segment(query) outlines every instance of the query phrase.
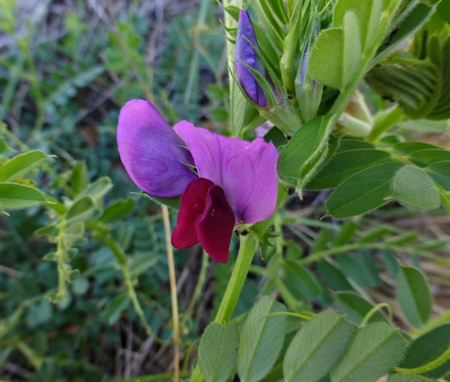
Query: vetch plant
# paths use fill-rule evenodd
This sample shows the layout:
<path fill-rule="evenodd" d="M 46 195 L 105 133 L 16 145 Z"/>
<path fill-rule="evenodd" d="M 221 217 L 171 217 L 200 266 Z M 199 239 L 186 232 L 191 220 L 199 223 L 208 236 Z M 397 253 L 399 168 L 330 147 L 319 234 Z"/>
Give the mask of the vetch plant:
<path fill-rule="evenodd" d="M 71 77 L 46 82 L 48 63 L 23 43 L 21 56 L 5 55 L 2 64 L 12 57 L 18 62 L 0 70 L 4 99 L 0 111 L 10 125 L 0 123 L 0 222 L 0 249 L 7 261 L 0 268 L 0 351 L 0 380 L 18 370 L 20 380 L 82 379 L 91 382 L 109 378 L 162 380 L 273 382 L 375 382 L 433 382 L 450 380 L 450 313 L 445 303 L 450 251 L 445 213 L 450 212 L 450 152 L 434 144 L 411 140 L 429 126 L 440 131 L 439 142 L 446 146 L 449 110 L 449 28 L 448 1 L 420 0 L 224 0 L 228 66 L 216 65 L 223 56 L 210 1 L 201 1 L 197 25 L 189 21 L 161 24 L 170 43 L 148 60 L 144 33 L 155 33 L 146 17 L 126 17 L 134 24 L 119 23 L 97 68 L 98 57 L 80 61 L 78 52 L 98 51 L 89 42 L 78 49 L 80 22 L 72 22 L 65 49 L 54 49 L 53 59 L 62 51 L 68 57 L 53 67 L 70 71 Z M 89 114 L 108 115 L 96 126 L 85 116 L 78 92 L 90 95 L 102 92 L 101 113 L 89 109 Z M 69 127 L 87 122 L 99 135 L 98 143 L 88 144 Z M 41 105 L 65 106 L 58 111 L 74 122 L 53 125 L 54 116 Z M 121 167 L 147 198 L 123 197 L 133 186 Z M 172 127 L 157 109 L 161 103 L 173 122 L 178 114 L 187 116 Z M 99 362 L 91 343 L 101 343 L 118 353 L 102 352 Z M 0 29 L 4 28 L 12 12 L 0 14 Z M 221 110 L 220 131 L 214 123 L 214 111 Z M 425 235 L 415 228 L 420 220 L 427 229 Z M 168 207 L 177 218 L 173 232 Z M 35 136 L 29 139 L 29 129 L 36 119 Z M 188 248 L 200 243 L 195 249 L 174 252 L 173 248 Z M 30 96 L 12 100 L 30 88 Z M 77 332 L 75 347 L 66 346 Z M 190 70 L 181 70 L 191 57 Z M 194 26 L 194 33 L 179 33 Z M 150 201 L 163 205 L 160 212 Z M 20 368 L 10 368 L 20 358 Z M 109 106 L 125 104 L 121 110 Z"/>
<path fill-rule="evenodd" d="M 316 381 L 324 377 L 334 382 L 351 380 L 371 382 L 389 373 L 419 375 L 441 366 L 447 353 L 425 365 L 409 369 L 397 367 L 408 342 L 379 310 L 386 305 L 376 305 L 350 292 L 334 294 L 323 287 L 307 264 L 317 262 L 319 271 L 340 279 L 334 285 L 345 290 L 354 288 L 340 272 L 353 272 L 351 257 L 341 254 L 340 245 L 352 251 L 361 249 L 367 241 L 350 243 L 357 226 L 347 234 L 343 228 L 341 238 L 329 244 L 330 233 L 324 230 L 306 258 L 288 257 L 283 232 L 282 204 L 292 188 L 302 196 L 302 191 L 334 188 L 325 205 L 325 214 L 338 218 L 349 218 L 362 215 L 391 201 L 422 210 L 437 209 L 441 203 L 450 211 L 448 168 L 450 161 L 448 151 L 433 146 L 427 151 L 417 143 L 406 143 L 385 134 L 399 119 L 376 126 L 381 117 L 373 115 L 359 86 L 367 75 L 373 79 L 389 59 L 382 61 L 399 42 L 428 21 L 436 6 L 415 1 L 379 0 L 356 2 L 352 0 L 279 2 L 249 0 L 247 11 L 224 3 L 228 18 L 230 82 L 243 93 L 230 98 L 233 137 L 226 137 L 180 120 L 172 129 L 149 101 L 135 100 L 124 105 L 119 116 L 117 139 L 122 161 L 128 173 L 137 186 L 163 204 L 173 204 L 173 198 L 181 195 L 177 224 L 172 236 L 172 244 L 178 248 L 187 248 L 199 242 L 211 258 L 219 262 L 228 261 L 232 231 L 245 224 L 246 235 L 240 235 L 239 253 L 214 321 L 207 329 L 200 343 L 198 364 L 191 377 L 191 382 L 229 380 L 235 371 L 243 381 Z M 275 293 L 282 297 L 292 311 L 287 313 L 285 306 L 265 296 L 251 309 L 239 331 L 232 316 L 254 257 L 260 247 L 271 271 L 263 294 Z M 413 326 L 426 325 L 431 306 L 430 293 L 424 275 L 414 269 L 415 282 L 397 278 L 401 306 Z M 297 301 L 299 294 L 325 308 L 334 298 L 342 312 L 357 310 L 345 318 L 326 310 L 319 313 L 295 311 L 305 303 Z M 286 353 L 282 354 L 284 341 L 288 339 L 286 314 L 312 321 L 298 330 Z M 373 259 L 360 253 L 356 263 L 372 275 L 371 283 L 363 283 L 365 289 L 378 285 L 379 279 Z M 264 138 L 244 140 L 244 133 L 265 119 L 274 125 Z M 404 304 L 420 295 L 424 297 L 412 313 Z M 253 109 L 259 114 L 249 124 L 246 112 Z M 413 313 L 421 309 L 426 312 L 421 320 L 414 320 Z M 435 54 L 441 54 L 447 40 L 446 34 Z M 332 360 L 325 356 L 334 349 L 339 349 Z M 326 259 L 335 255 L 340 267 Z M 400 274 L 406 268 L 395 263 Z M 344 332 L 335 330 L 336 325 L 346 328 Z M 352 274 L 353 280 L 360 282 L 362 278 Z M 362 343 L 371 345 L 361 351 Z M 380 244 L 372 249 L 385 248 Z"/>

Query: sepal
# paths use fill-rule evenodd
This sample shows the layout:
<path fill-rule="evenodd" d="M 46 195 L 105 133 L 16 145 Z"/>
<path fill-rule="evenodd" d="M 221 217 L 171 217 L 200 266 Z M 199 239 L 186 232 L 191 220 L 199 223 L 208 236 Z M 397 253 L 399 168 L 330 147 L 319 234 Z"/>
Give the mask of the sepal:
<path fill-rule="evenodd" d="M 367 137 L 370 133 L 373 127 L 373 118 L 362 94 L 358 90 L 354 95 L 339 119 L 337 125 L 337 132 L 346 135 L 362 138 Z"/>

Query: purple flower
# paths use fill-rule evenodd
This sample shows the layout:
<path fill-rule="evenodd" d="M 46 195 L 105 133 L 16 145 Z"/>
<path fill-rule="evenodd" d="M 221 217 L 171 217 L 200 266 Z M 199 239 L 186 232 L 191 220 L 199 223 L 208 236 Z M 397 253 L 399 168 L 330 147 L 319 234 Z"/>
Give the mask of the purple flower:
<path fill-rule="evenodd" d="M 255 77 L 248 68 L 249 67 L 261 73 L 263 72 L 263 66 L 255 50 L 257 43 L 252 23 L 248 13 L 244 10 L 240 10 L 234 56 L 235 66 L 237 78 L 242 87 L 250 98 L 257 104 L 262 107 L 267 106 L 268 102 L 263 90 L 257 81 Z"/>
<path fill-rule="evenodd" d="M 276 206 L 278 186 L 276 167 L 278 154 L 274 145 L 258 138 L 252 142 L 226 137 L 195 126 L 187 121 L 180 121 L 172 129 L 149 101 L 135 100 L 127 103 L 120 112 L 117 135 L 120 156 L 126 170 L 136 185 L 153 196 L 168 197 L 182 194 L 177 224 L 172 237 L 172 244 L 178 248 L 187 248 L 199 242 L 208 254 L 217 262 L 226 262 L 229 255 L 229 249 L 233 228 L 240 224 L 251 224 L 267 219 L 274 213 Z M 188 167 L 195 166 L 198 175 Z"/>
<path fill-rule="evenodd" d="M 124 105 L 119 116 L 117 135 L 118 148 L 121 159 L 130 177 L 136 185 L 150 195 L 158 197 L 168 198 L 180 195 L 190 181 L 197 177 L 185 164 L 194 164 L 192 157 L 182 141 L 150 102 L 145 100 L 131 100 Z"/>

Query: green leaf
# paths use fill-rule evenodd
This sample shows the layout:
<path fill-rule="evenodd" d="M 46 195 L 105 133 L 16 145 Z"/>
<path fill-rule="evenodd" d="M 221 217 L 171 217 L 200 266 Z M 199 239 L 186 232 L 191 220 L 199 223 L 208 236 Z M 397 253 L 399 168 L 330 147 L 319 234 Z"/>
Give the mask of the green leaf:
<path fill-rule="evenodd" d="M 56 234 L 58 225 L 56 224 L 49 224 L 51 225 L 44 226 L 34 231 L 34 234 L 40 236 L 49 236 L 54 235 Z"/>
<path fill-rule="evenodd" d="M 83 162 L 77 162 L 74 167 L 72 172 L 71 179 L 71 184 L 74 191 L 78 194 L 79 194 L 84 191 L 88 187 L 89 183 L 88 174 L 88 170 L 86 164 Z"/>
<path fill-rule="evenodd" d="M 434 329 L 415 339 L 409 346 L 404 357 L 399 366 L 400 368 L 413 369 L 432 364 L 441 357 L 450 349 L 450 324 L 445 324 Z M 434 366 L 430 366 L 426 376 L 437 378 L 442 377 L 450 371 L 450 359 L 446 356 L 441 362 L 437 362 Z"/>
<path fill-rule="evenodd" d="M 387 162 L 370 167 L 355 174 L 348 178 L 338 186 L 328 199 L 326 205 L 329 214 L 337 218 L 344 218 L 363 214 L 381 206 L 387 202 L 386 199 L 391 193 L 391 181 L 396 171 L 403 165 L 393 162 Z"/>
<path fill-rule="evenodd" d="M 391 368 L 395 366 L 402 356 L 406 345 L 406 342 L 402 336 L 390 326 L 385 323 L 378 322 L 368 325 L 357 331 L 352 341 L 339 361 L 331 371 L 331 382 L 374 382 L 380 377 L 388 373 Z"/>
<path fill-rule="evenodd" d="M 253 110 L 254 108 L 247 100 L 237 84 L 235 77 L 230 75 L 230 117 L 231 131 L 233 136 L 240 137 L 242 132 L 242 130 L 245 126 L 244 125 L 245 116 Z"/>
<path fill-rule="evenodd" d="M 330 128 L 331 116 L 323 116 L 314 118 L 301 127 L 293 136 L 286 146 L 281 151 L 278 163 L 278 171 L 281 177 L 288 181 L 293 185 L 296 185 L 297 179 L 301 179 L 309 175 L 314 170 L 324 157 L 323 149 L 327 144 L 328 135 Z"/>
<path fill-rule="evenodd" d="M 395 252 L 387 250 L 383 250 L 382 253 L 382 259 L 391 278 L 394 279 L 397 277 L 400 267 Z"/>
<path fill-rule="evenodd" d="M 95 205 L 92 197 L 88 196 L 84 196 L 73 204 L 68 211 L 66 217 L 67 223 L 68 225 L 73 224 L 80 222 L 85 222 L 94 219 L 98 218 L 100 215 L 100 211 Z"/>
<path fill-rule="evenodd" d="M 284 377 L 286 382 L 314 382 L 318 380 L 326 374 L 341 355 L 351 338 L 354 327 L 340 316 L 331 310 L 327 310 L 319 314 L 306 324 L 300 330 L 293 339 L 288 348 L 284 359 L 283 368 Z"/>
<path fill-rule="evenodd" d="M 339 140 L 339 142 L 338 153 L 355 150 L 374 149 L 376 147 L 372 144 L 363 140 L 355 139 L 343 138 Z"/>
<path fill-rule="evenodd" d="M 206 93 L 209 99 L 213 101 L 219 101 L 217 102 L 223 101 L 225 97 L 225 93 L 224 89 L 220 86 L 216 84 L 211 84 L 213 85 L 209 85 L 206 89 Z"/>
<path fill-rule="evenodd" d="M 394 374 L 388 377 L 387 382 L 440 382 L 436 379 L 430 379 L 422 376 L 416 375 L 415 375 Z"/>
<path fill-rule="evenodd" d="M 392 185 L 392 194 L 391 198 L 396 200 L 401 203 L 414 208 L 425 210 L 430 210 L 438 208 L 440 205 L 440 196 L 439 191 L 434 184 L 433 179 L 425 172 L 415 166 L 410 165 L 406 165 L 398 170 L 394 177 Z"/>
<path fill-rule="evenodd" d="M 332 264 L 327 260 L 322 260 L 317 263 L 317 269 L 323 278 L 325 280 L 326 284 L 339 291 L 344 290 L 349 290 L 349 291 L 353 290 L 352 286 L 342 272 L 336 266 Z"/>
<path fill-rule="evenodd" d="M 445 133 L 447 126 L 447 121 L 444 120 L 436 121 L 425 119 L 419 119 L 417 120 L 406 120 L 399 123 L 397 125 L 401 130 L 405 129 L 410 130 L 421 132 L 436 133 Z M 408 141 L 403 143 L 409 143 Z"/>
<path fill-rule="evenodd" d="M 212 109 L 210 114 L 213 121 L 219 123 L 225 123 L 227 122 L 229 118 L 229 114 L 227 110 L 224 108 L 217 107 L 213 109 Z"/>
<path fill-rule="evenodd" d="M 363 233 L 357 241 L 359 243 L 371 243 L 375 241 L 383 238 L 391 234 L 391 230 L 388 227 L 382 226 L 380 227 L 379 227 Z"/>
<path fill-rule="evenodd" d="M 338 232 L 335 236 L 332 243 L 335 247 L 340 246 L 341 246 L 350 242 L 350 241 L 354 236 L 358 227 L 356 223 L 351 221 L 347 221 L 349 222 L 345 222 L 342 226 L 341 225 Z"/>
<path fill-rule="evenodd" d="M 127 199 L 118 201 L 107 208 L 103 213 L 101 217 L 101 220 L 106 223 L 111 223 L 116 221 L 121 220 L 127 217 L 134 212 L 135 207 L 135 203 L 134 199 L 129 198 Z"/>
<path fill-rule="evenodd" d="M 423 3 L 419 3 L 411 12 L 407 13 L 396 29 L 392 33 L 385 44 L 381 45 L 374 60 L 373 59 L 373 64 L 377 62 L 405 38 L 416 30 L 427 21 L 434 11 L 434 7 L 431 7 Z"/>
<path fill-rule="evenodd" d="M 425 169 L 428 174 L 440 185 L 447 191 L 450 191 L 450 161 L 444 161 L 442 162 L 432 163 Z"/>
<path fill-rule="evenodd" d="M 3 340 L 5 336 L 14 331 L 14 327 L 18 325 L 20 323 L 22 316 L 26 309 L 23 303 L 16 308 L 14 312 L 9 315 L 8 317 L 4 317 L 0 322 L 0 340 L 4 341 Z"/>
<path fill-rule="evenodd" d="M 36 150 L 21 154 L 9 160 L 0 167 L 0 182 L 15 180 L 19 175 L 26 171 L 31 169 L 39 164 L 43 160 L 48 157 L 42 152 Z"/>
<path fill-rule="evenodd" d="M 371 49 L 373 44 L 380 38 L 380 22 L 383 2 L 375 0 L 367 0 L 363 1 L 357 0 L 338 0 L 334 8 L 333 15 L 333 25 L 336 27 L 342 27 L 344 22 L 344 17 L 347 11 L 351 11 L 354 12 L 357 18 L 360 31 L 363 51 Z"/>
<path fill-rule="evenodd" d="M 307 186 L 308 189 L 317 190 L 336 187 L 340 183 L 355 173 L 382 162 L 389 161 L 390 155 L 384 151 L 371 149 L 363 149 L 361 150 L 355 150 L 340 152 L 336 154 Z"/>
<path fill-rule="evenodd" d="M 132 256 L 130 266 L 130 273 L 133 278 L 135 278 L 157 265 L 159 261 L 159 257 L 154 255 L 153 253 L 144 252 L 142 253 L 138 253 Z"/>
<path fill-rule="evenodd" d="M 29 186 L 14 183 L 2 182 L 0 185 L 0 207 L 3 209 L 16 209 L 29 207 L 41 204 L 46 202 L 46 198 L 44 194 L 38 190 Z"/>
<path fill-rule="evenodd" d="M 443 149 L 438 148 L 434 149 L 430 149 L 416 150 L 410 154 L 410 158 L 412 161 L 420 166 L 426 166 L 433 163 L 437 162 L 450 161 L 450 151 L 445 150 Z"/>
<path fill-rule="evenodd" d="M 28 306 L 26 320 L 28 328 L 34 329 L 35 328 L 42 324 L 44 324 L 51 320 L 53 312 L 52 304 L 47 298 L 43 298 L 33 302 L 32 304 Z"/>
<path fill-rule="evenodd" d="M 5 151 L 9 149 L 9 147 L 4 137 L 2 136 L 0 136 L 0 153 L 4 153 Z M 0 124 L 0 128 L 4 128 L 4 123 Z"/>
<path fill-rule="evenodd" d="M 80 196 L 80 198 L 88 196 L 90 196 L 96 204 L 100 202 L 100 200 L 112 187 L 112 183 L 110 178 L 108 177 L 101 177 L 87 188 Z"/>
<path fill-rule="evenodd" d="M 73 293 L 80 296 L 85 294 L 89 288 L 89 280 L 85 277 L 77 277 L 73 283 L 72 286 Z"/>
<path fill-rule="evenodd" d="M 330 242 L 331 234 L 330 230 L 326 228 L 322 228 L 319 233 L 315 238 L 313 243 L 311 244 L 310 249 L 310 253 L 313 254 L 320 252 L 324 250 L 327 250 Z"/>
<path fill-rule="evenodd" d="M 101 312 L 102 319 L 106 320 L 110 325 L 115 323 L 119 320 L 121 316 L 123 311 L 129 307 L 130 301 L 128 294 L 120 294 L 113 299 L 108 302 L 105 309 Z"/>
<path fill-rule="evenodd" d="M 370 253 L 363 251 L 358 251 L 357 256 L 351 256 L 347 254 L 341 254 L 336 256 L 336 259 L 339 264 L 342 271 L 346 276 L 354 281 L 363 288 L 366 289 L 378 286 L 381 282 L 381 281 L 378 275 L 378 271 L 374 260 Z"/>
<path fill-rule="evenodd" d="M 242 382 L 257 382 L 267 374 L 275 363 L 282 348 L 284 341 L 284 330 L 286 323 L 286 316 L 267 316 L 271 313 L 285 312 L 286 308 L 281 304 L 273 300 L 265 295 L 251 310 L 242 328 L 238 354 L 238 373 Z"/>
<path fill-rule="evenodd" d="M 298 298 L 305 297 L 308 299 L 317 299 L 321 296 L 322 289 L 320 284 L 312 272 L 307 269 L 296 262 L 297 261 L 286 260 L 283 264 L 282 269 L 286 280 L 286 284 L 294 295 Z"/>
<path fill-rule="evenodd" d="M 362 321 L 366 316 L 374 307 L 374 305 L 357 294 L 352 292 L 337 292 L 336 295 L 336 301 L 340 312 L 347 315 L 347 319 L 357 325 L 360 325 Z M 387 322 L 386 317 L 379 311 L 375 312 L 369 320 L 370 323 L 377 322 Z"/>
<path fill-rule="evenodd" d="M 391 148 L 393 149 L 395 153 L 402 155 L 409 155 L 418 151 L 431 149 L 432 150 L 439 149 L 439 147 L 427 143 L 421 142 L 401 142 L 396 144 Z"/>
<path fill-rule="evenodd" d="M 199 366 L 206 381 L 211 381 L 224 382 L 229 381 L 236 367 L 237 359 L 237 351 L 239 343 L 239 333 L 238 328 L 234 325 L 222 325 L 212 322 L 206 329 L 200 341 L 198 359 Z"/>
<path fill-rule="evenodd" d="M 422 327 L 427 321 L 431 313 L 432 307 L 432 297 L 424 274 L 418 269 L 414 267 L 402 266 L 401 267 L 396 280 L 396 294 L 402 311 L 410 324 L 418 328 Z"/>
<path fill-rule="evenodd" d="M 439 75 L 438 68 L 433 63 L 416 59 L 412 56 L 405 57 L 404 51 L 391 56 L 387 59 L 382 61 L 370 71 L 366 77 L 367 83 L 378 93 L 383 96 L 397 101 L 405 114 L 412 119 L 421 118 L 425 118 L 435 105 L 439 95 L 436 89 L 439 85 Z"/>
<path fill-rule="evenodd" d="M 308 67 L 313 78 L 324 85 L 343 91 L 348 83 L 354 79 L 361 63 L 361 42 L 358 18 L 352 11 L 346 11 L 343 21 L 343 28 L 331 28 L 322 30 L 312 47 L 308 62 Z"/>
<path fill-rule="evenodd" d="M 83 222 L 81 221 L 71 221 L 69 226 L 65 229 L 62 236 L 65 246 L 68 248 L 72 247 L 73 245 L 84 238 L 85 227 Z"/>

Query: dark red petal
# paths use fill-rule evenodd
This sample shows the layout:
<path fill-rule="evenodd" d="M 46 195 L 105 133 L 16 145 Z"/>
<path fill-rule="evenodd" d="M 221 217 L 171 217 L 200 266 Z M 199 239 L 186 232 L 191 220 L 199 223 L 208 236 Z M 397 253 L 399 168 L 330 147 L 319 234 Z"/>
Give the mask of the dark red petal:
<path fill-rule="evenodd" d="M 200 219 L 196 224 L 198 241 L 211 258 L 218 262 L 224 263 L 228 260 L 229 254 L 229 248 L 235 221 L 234 213 L 226 200 L 223 189 L 215 185 L 208 190 L 204 212 Z"/>
<path fill-rule="evenodd" d="M 182 194 L 180 204 L 180 209 L 177 220 L 177 225 L 172 235 L 172 245 L 177 248 L 188 248 L 198 243 L 199 241 L 196 230 L 196 222 L 201 218 L 204 213 L 207 199 L 208 191 L 215 184 L 206 178 L 199 178 L 190 182 Z"/>

